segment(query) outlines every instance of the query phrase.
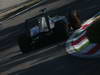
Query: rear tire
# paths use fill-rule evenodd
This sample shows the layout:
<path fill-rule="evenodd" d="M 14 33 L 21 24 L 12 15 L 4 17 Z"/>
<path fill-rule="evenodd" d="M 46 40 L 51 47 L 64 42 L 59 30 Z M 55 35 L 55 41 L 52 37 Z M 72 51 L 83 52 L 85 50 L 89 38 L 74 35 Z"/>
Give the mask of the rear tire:
<path fill-rule="evenodd" d="M 21 34 L 18 38 L 18 44 L 22 52 L 25 53 L 32 51 L 32 44 L 31 46 L 32 42 L 32 38 L 31 37 L 26 35 L 27 34 Z"/>

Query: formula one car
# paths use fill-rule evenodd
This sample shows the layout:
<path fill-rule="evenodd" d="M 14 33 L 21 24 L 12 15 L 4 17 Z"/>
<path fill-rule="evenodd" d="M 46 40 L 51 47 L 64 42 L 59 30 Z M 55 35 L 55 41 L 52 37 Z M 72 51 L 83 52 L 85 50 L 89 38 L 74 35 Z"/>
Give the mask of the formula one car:
<path fill-rule="evenodd" d="M 100 12 L 98 12 L 98 13 L 88 20 L 82 24 L 82 26 L 72 34 L 66 42 L 65 44 L 66 50 L 67 53 L 73 56 L 81 57 L 86 58 L 91 58 L 92 56 L 92 58 L 96 57 L 100 57 Z"/>
<path fill-rule="evenodd" d="M 23 23 L 25 24 L 25 32 L 18 37 L 18 43 L 20 48 L 23 53 L 26 53 L 31 51 L 40 49 L 56 44 L 62 42 L 68 38 L 68 27 L 66 27 L 68 23 L 67 20 L 68 19 L 64 16 L 52 16 L 44 14 L 41 14 L 43 15 L 30 19 L 25 21 L 27 22 Z"/>

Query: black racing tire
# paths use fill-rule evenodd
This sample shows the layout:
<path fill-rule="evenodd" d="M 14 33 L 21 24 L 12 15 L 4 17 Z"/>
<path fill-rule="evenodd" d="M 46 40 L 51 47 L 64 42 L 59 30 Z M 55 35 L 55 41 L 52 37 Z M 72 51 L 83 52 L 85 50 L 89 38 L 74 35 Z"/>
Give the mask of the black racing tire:
<path fill-rule="evenodd" d="M 32 47 L 31 42 L 32 44 L 32 38 L 31 37 L 26 35 L 27 34 L 21 34 L 18 38 L 17 40 L 19 47 L 21 51 L 21 52 L 26 53 L 32 51 Z"/>

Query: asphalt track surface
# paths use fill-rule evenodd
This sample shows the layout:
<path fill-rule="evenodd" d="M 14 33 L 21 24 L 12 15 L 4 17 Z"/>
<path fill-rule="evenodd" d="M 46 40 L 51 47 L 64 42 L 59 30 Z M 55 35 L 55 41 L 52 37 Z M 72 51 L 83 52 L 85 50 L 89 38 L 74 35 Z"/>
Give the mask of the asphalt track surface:
<path fill-rule="evenodd" d="M 32 67 L 29 69 L 28 69 L 21 71 L 11 74 L 12 75 L 16 74 L 21 75 L 34 75 L 32 74 L 37 75 L 100 75 L 100 60 L 98 59 L 86 59 L 78 58 L 70 56 L 64 56 L 57 58 L 51 61 L 46 62 L 36 66 Z"/>
<path fill-rule="evenodd" d="M 4 10 L 5 9 L 13 6 L 27 1 L 28 0 L 0 0 L 0 10 Z"/>
<path fill-rule="evenodd" d="M 60 57 L 55 59 L 51 61 L 49 59 L 49 61 L 33 67 L 31 66 L 33 68 L 27 69 L 26 67 L 26 70 L 20 70 L 22 71 L 17 70 L 16 73 L 14 70 L 14 73 L 9 73 L 13 75 L 19 74 L 17 75 L 41 75 L 39 74 L 44 75 L 62 75 L 60 74 L 64 75 L 66 74 L 71 75 L 75 74 L 76 75 L 100 75 L 100 66 L 99 62 L 100 64 L 99 58 L 97 59 L 84 59 L 68 56 L 62 56 L 64 55 L 64 51 Z M 70 3 L 70 4 L 65 6 L 65 7 L 58 9 L 62 11 L 59 12 L 59 14 L 63 13 L 67 13 L 67 11 L 73 9 L 77 9 L 79 10 L 82 17 L 83 22 L 85 20 L 86 20 L 91 17 L 96 13 L 99 12 L 100 7 L 100 3 L 99 5 L 100 1 L 98 0 L 77 0 L 74 2 Z M 0 70 L 1 72 L 7 69 L 2 70 L 4 68 L 8 66 L 9 65 L 10 66 L 14 66 L 16 64 L 24 63 L 21 61 L 19 62 L 17 62 L 10 65 L 8 63 L 8 65 L 4 65 L 3 67 L 1 66 L 2 69 Z M 60 49 L 54 49 L 56 52 L 57 53 L 51 56 L 53 57 L 57 55 L 61 55 L 59 54 L 60 50 L 62 53 L 63 49 L 62 47 L 62 49 L 58 50 Z M 45 56 L 49 54 L 50 53 L 44 53 L 46 54 L 42 54 Z M 32 59 L 33 57 L 32 55 L 32 57 L 30 56 Z M 12 68 L 12 70 L 14 69 L 16 68 Z M 55 14 L 57 12 L 56 10 Z M 53 53 L 52 51 L 51 54 Z M 27 56 L 22 56 L 25 57 Z M 7 73 L 2 73 L 5 74 Z M 30 66 L 29 64 L 28 66 Z M 10 68 L 6 68 L 8 69 Z"/>

